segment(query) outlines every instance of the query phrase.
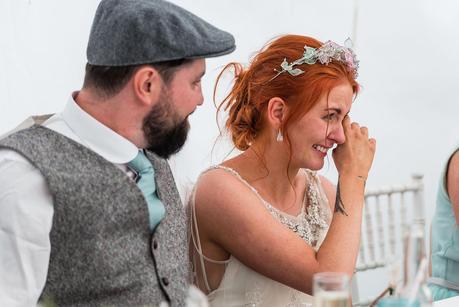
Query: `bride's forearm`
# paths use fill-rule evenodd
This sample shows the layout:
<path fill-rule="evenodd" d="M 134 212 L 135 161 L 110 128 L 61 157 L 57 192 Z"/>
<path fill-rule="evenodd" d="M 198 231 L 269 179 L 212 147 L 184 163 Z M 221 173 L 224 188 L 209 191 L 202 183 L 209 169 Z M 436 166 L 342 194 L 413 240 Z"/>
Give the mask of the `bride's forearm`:
<path fill-rule="evenodd" d="M 364 201 L 364 197 L 365 179 L 355 174 L 342 174 L 339 179 L 336 199 L 335 210 L 330 228 L 324 241 L 316 256 L 319 266 L 319 271 L 328 271 L 345 272 L 351 275 L 353 273 L 359 248 L 361 229 L 362 212 Z"/>

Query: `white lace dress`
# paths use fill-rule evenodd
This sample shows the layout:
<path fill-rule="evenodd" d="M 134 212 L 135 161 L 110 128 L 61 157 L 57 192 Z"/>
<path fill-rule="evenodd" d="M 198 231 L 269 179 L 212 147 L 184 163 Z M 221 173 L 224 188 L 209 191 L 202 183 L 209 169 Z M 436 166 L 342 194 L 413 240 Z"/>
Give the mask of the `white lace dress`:
<path fill-rule="evenodd" d="M 216 261 L 205 256 L 202 252 L 200 238 L 193 233 L 198 233 L 194 203 L 195 190 L 193 192 L 190 203 L 191 209 L 191 225 L 192 229 L 191 234 L 195 257 L 193 263 L 195 278 L 200 278 L 206 288 L 210 305 L 215 307 L 240 306 L 266 307 L 281 306 L 289 307 L 300 306 L 312 306 L 312 296 L 296 290 L 262 275 L 241 263 L 232 255 L 227 261 Z M 234 175 L 253 191 L 273 217 L 297 234 L 317 251 L 322 243 L 328 230 L 332 215 L 327 198 L 322 188 L 319 177 L 314 171 L 304 170 L 307 177 L 307 187 L 304 197 L 302 210 L 298 216 L 293 216 L 276 209 L 261 197 L 258 192 L 233 169 L 222 166 L 215 166 L 206 171 L 217 168 L 222 169 Z M 206 262 L 225 266 L 223 277 L 217 289 L 211 289 L 206 274 Z M 196 270 L 196 266 L 204 269 Z"/>

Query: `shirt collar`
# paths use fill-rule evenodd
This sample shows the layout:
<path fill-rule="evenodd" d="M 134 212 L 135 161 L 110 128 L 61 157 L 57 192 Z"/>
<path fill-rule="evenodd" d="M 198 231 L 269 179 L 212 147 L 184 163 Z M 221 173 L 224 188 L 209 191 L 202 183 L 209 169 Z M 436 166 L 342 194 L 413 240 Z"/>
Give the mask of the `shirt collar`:
<path fill-rule="evenodd" d="M 97 120 L 78 106 L 74 99 L 79 92 L 74 92 L 71 97 L 70 97 L 66 106 L 62 113 L 62 118 L 73 132 L 81 139 L 82 144 L 98 154 L 110 162 L 117 164 L 124 164 L 134 159 L 136 156 L 139 150 L 136 145 L 103 124 Z"/>

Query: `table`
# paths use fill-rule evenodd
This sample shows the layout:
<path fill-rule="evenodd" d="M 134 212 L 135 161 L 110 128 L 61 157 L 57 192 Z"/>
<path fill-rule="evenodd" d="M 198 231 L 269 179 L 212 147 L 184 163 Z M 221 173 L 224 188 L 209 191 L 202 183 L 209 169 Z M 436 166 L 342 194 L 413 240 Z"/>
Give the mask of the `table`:
<path fill-rule="evenodd" d="M 441 300 L 434 302 L 433 307 L 458 307 L 459 305 L 459 296 L 455 296 L 457 297 L 453 297 Z"/>

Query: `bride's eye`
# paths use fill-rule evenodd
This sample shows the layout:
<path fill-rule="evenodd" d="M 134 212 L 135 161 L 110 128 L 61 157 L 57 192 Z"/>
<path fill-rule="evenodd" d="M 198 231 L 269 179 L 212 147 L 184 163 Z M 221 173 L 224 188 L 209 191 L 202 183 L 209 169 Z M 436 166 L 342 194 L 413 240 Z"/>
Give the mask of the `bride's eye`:
<path fill-rule="evenodd" d="M 337 113 L 330 113 L 323 117 L 324 120 L 329 121 L 333 120 L 335 118 L 336 114 Z"/>

